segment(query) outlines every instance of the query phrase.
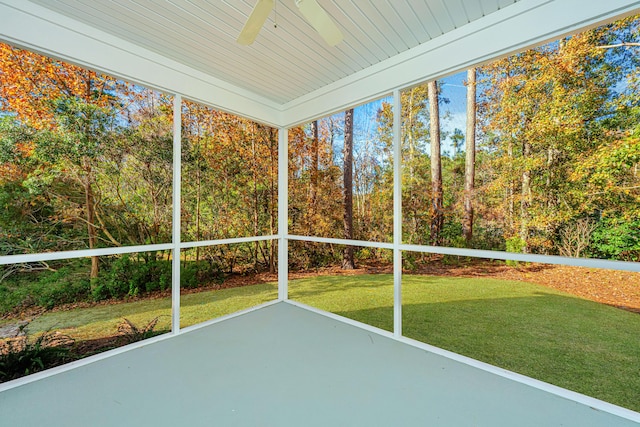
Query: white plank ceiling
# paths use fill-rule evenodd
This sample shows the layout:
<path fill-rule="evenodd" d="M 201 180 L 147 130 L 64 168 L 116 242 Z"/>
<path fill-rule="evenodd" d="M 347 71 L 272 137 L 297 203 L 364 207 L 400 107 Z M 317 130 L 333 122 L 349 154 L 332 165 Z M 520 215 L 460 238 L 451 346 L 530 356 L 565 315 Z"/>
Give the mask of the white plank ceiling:
<path fill-rule="evenodd" d="M 283 104 L 361 70 L 371 66 L 514 3 L 519 0 L 317 0 L 344 33 L 344 42 L 330 48 L 299 13 L 294 0 L 276 0 L 276 7 L 252 46 L 239 46 L 236 39 L 253 7 L 255 0 L 29 0 L 35 3 L 237 86 L 261 95 L 279 104 Z"/>

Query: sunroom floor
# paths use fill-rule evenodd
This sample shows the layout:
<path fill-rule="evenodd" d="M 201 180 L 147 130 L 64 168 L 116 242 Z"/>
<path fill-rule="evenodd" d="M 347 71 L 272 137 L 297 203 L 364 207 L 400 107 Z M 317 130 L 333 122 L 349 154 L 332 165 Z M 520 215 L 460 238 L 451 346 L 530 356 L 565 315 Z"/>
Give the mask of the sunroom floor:
<path fill-rule="evenodd" d="M 285 302 L 280 302 L 234 317 L 0 392 L 0 426 L 43 426 L 351 426 L 633 426 L 637 423 L 507 378 Z"/>

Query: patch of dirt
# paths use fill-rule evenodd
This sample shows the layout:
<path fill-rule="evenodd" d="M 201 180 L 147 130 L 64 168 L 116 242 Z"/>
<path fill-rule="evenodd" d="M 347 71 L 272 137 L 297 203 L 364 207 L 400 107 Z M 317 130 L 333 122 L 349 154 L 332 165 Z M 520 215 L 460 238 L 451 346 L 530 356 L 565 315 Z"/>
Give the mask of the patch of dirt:
<path fill-rule="evenodd" d="M 441 262 L 431 262 L 420 267 L 416 273 L 421 274 L 460 277 L 485 277 L 498 279 L 522 281 L 541 285 L 575 295 L 579 297 L 631 311 L 640 313 L 640 273 L 592 268 L 530 263 L 516 266 L 506 266 L 502 261 L 471 261 L 462 265 L 447 265 Z"/>
<path fill-rule="evenodd" d="M 0 339 L 7 338 L 14 338 L 19 336 L 23 336 L 25 334 L 24 327 L 28 325 L 28 321 L 19 321 L 21 322 L 7 324 L 1 327 L 0 328 Z"/>

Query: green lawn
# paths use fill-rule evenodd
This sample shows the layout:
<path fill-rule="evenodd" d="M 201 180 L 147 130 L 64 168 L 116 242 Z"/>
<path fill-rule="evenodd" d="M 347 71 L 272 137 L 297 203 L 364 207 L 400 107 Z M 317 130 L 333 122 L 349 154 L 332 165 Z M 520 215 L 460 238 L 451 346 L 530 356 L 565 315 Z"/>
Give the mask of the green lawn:
<path fill-rule="evenodd" d="M 156 317 L 160 318 L 155 331 L 169 331 L 171 327 L 171 298 L 160 298 L 96 306 L 91 308 L 79 308 L 67 311 L 57 311 L 49 312 L 35 319 L 29 326 L 29 334 L 37 334 L 50 330 L 60 331 L 78 340 L 85 340 L 114 335 L 117 331 L 117 326 L 125 317 L 137 326 L 143 326 Z M 267 283 L 252 286 L 194 293 L 181 296 L 181 327 L 189 326 L 258 305 L 277 298 L 277 284 Z"/>
<path fill-rule="evenodd" d="M 636 410 L 640 410 L 640 315 L 574 297 L 548 288 L 527 283 L 487 279 L 454 278 L 405 275 L 403 281 L 403 316 L 404 334 L 409 337 Z M 393 316 L 392 275 L 369 275 L 365 276 L 325 276 L 291 281 L 289 298 L 388 330 L 392 330 Z M 61 330 L 77 339 L 86 339 L 114 334 L 118 324 L 124 316 L 140 326 L 157 316 L 161 316 L 156 330 L 168 330 L 170 323 L 170 301 L 166 298 L 44 314 L 29 326 L 32 333 L 50 329 Z M 190 294 L 182 297 L 181 324 L 186 326 L 276 299 L 276 284 L 262 284 L 253 286 Z"/>

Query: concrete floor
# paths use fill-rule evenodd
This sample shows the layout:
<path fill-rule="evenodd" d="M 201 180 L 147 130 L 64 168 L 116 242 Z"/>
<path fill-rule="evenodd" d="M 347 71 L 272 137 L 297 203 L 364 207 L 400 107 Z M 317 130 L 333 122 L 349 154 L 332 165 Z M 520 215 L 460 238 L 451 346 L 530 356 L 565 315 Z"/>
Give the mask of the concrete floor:
<path fill-rule="evenodd" d="M 0 393 L 0 426 L 28 427 L 33 426 L 95 427 L 104 426 L 462 426 L 580 426 L 635 426 L 639 424 L 529 386 L 292 305 L 282 302 L 208 326 L 35 381 Z"/>

